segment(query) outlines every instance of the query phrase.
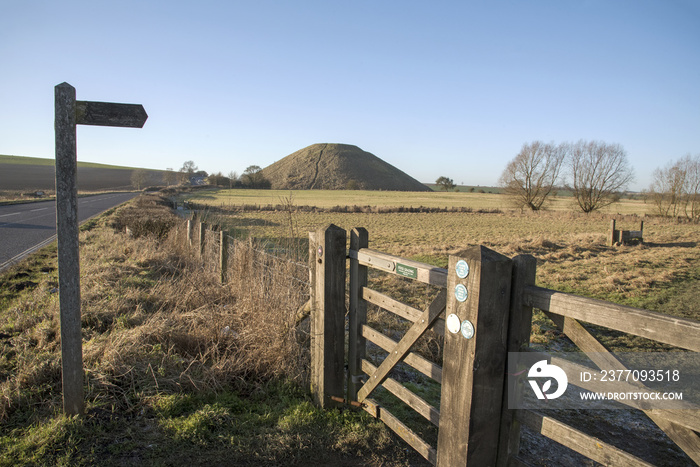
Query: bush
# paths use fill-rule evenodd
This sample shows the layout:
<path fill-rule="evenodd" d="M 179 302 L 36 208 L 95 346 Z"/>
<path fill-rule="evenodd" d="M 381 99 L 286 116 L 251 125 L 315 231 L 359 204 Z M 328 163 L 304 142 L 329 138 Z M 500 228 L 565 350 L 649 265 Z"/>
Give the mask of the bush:
<path fill-rule="evenodd" d="M 132 236 L 136 238 L 143 236 L 153 236 L 160 240 L 164 239 L 177 221 L 177 217 L 171 210 L 172 203 L 169 199 L 156 195 L 149 194 L 142 195 L 132 203 L 118 210 L 115 214 L 112 226 L 119 231 L 126 231 Z"/>

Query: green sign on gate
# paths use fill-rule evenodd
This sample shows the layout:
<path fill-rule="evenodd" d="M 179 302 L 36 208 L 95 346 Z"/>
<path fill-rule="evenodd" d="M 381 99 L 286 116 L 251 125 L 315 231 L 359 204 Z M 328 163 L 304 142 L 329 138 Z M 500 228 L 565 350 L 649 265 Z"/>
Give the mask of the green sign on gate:
<path fill-rule="evenodd" d="M 417 268 L 397 263 L 396 266 L 396 273 L 403 276 L 414 279 L 417 279 Z"/>

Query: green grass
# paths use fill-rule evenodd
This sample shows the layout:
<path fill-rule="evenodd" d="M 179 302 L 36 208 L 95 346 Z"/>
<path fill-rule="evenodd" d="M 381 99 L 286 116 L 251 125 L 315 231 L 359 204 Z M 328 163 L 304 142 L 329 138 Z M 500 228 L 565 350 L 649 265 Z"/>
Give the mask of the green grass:
<path fill-rule="evenodd" d="M 374 455 L 396 456 L 396 465 L 407 462 L 408 457 L 399 450 L 382 425 L 363 411 L 322 410 L 312 403 L 307 393 L 294 385 L 275 382 L 248 395 L 232 391 L 156 395 L 142 401 L 138 412 L 128 413 L 105 406 L 90 405 L 86 416 L 70 418 L 58 416 L 28 424 L 8 422 L 0 432 L 0 466 L 23 465 L 183 465 L 322 465 L 350 461 L 358 455 L 367 460 Z"/>

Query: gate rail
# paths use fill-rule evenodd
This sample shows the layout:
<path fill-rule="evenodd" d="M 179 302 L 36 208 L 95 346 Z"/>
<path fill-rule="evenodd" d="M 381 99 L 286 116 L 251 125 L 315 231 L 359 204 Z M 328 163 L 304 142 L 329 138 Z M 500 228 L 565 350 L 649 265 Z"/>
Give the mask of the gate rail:
<path fill-rule="evenodd" d="M 347 234 L 344 229 L 330 225 L 310 233 L 311 321 L 311 389 L 317 403 L 324 407 L 336 406 L 346 400 L 362 407 L 384 423 L 433 464 L 446 466 L 483 465 L 526 465 L 518 456 L 522 424 L 602 464 L 650 465 L 642 459 L 536 411 L 507 409 L 507 384 L 517 384 L 506 379 L 508 353 L 526 351 L 530 341 L 533 308 L 539 309 L 600 368 L 617 369 L 626 368 L 578 320 L 642 337 L 696 352 L 700 352 L 700 322 L 562 293 L 535 286 L 536 259 L 526 254 L 511 259 L 482 246 L 472 247 L 460 257 L 450 256 L 448 269 L 444 269 L 368 249 L 368 232 L 362 228 L 352 229 L 350 236 L 350 249 L 346 250 Z M 367 275 L 369 267 L 439 287 L 441 292 L 425 310 L 416 309 L 368 287 Z M 700 410 L 655 410 L 643 410 L 694 462 L 700 463 Z M 430 445 L 370 396 L 380 385 L 438 427 L 437 447 Z M 389 376 L 390 370 L 401 361 L 441 384 L 440 408 L 435 407 Z M 367 325 L 367 303 L 372 304 L 414 323 L 398 342 Z M 429 329 L 444 336 L 443 363 L 439 365 L 410 350 L 414 343 Z M 365 356 L 367 340 L 389 353 L 378 367 Z M 347 376 L 345 370 L 346 279 L 349 258 L 349 286 Z M 585 371 L 574 362 L 552 358 L 569 376 Z"/>

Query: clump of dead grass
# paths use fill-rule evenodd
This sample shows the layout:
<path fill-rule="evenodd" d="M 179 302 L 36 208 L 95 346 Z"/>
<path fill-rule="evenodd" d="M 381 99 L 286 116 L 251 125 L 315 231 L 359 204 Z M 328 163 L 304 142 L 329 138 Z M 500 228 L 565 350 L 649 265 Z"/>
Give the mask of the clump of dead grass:
<path fill-rule="evenodd" d="M 156 194 L 145 194 L 136 199 L 133 203 L 117 210 L 113 217 L 112 224 L 115 229 L 127 232 L 132 236 L 136 238 L 147 235 L 154 236 L 161 240 L 165 238 L 176 223 L 177 217 L 168 209 L 171 205 L 171 201 L 164 197 Z"/>
<path fill-rule="evenodd" d="M 145 396 L 168 392 L 250 388 L 280 377 L 301 381 L 308 372 L 307 354 L 297 340 L 295 328 L 296 311 L 308 297 L 306 284 L 291 284 L 301 276 L 294 263 L 282 261 L 273 268 L 268 259 L 251 245 L 244 247 L 240 245 L 230 253 L 230 282 L 221 286 L 218 272 L 186 245 L 186 232 L 183 224 L 168 234 L 133 237 L 112 228 L 112 220 L 106 220 L 81 235 L 81 288 L 84 366 L 86 377 L 88 404 L 106 404 L 128 410 Z M 0 379 L 0 421 L 20 407 L 39 404 L 58 409 L 61 387 L 59 314 L 57 294 L 41 283 L 34 291 L 13 302 L 3 315 L 1 326 L 9 336 Z"/>

